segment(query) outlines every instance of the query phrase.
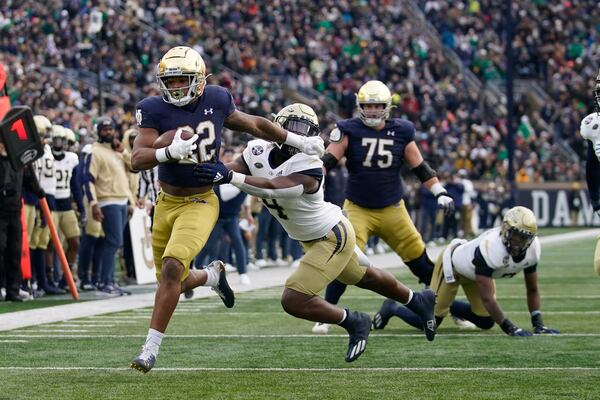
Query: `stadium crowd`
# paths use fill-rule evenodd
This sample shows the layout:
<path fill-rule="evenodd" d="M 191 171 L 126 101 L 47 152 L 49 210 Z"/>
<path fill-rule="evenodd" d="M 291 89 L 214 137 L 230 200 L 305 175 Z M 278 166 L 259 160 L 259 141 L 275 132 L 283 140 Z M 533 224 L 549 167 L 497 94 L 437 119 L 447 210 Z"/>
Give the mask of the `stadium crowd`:
<path fill-rule="evenodd" d="M 428 40 L 395 1 L 348 2 L 295 0 L 290 2 L 236 2 L 133 0 L 125 2 L 100 1 L 96 6 L 102 13 L 103 27 L 96 36 L 87 34 L 94 15 L 90 2 L 9 2 L 0 9 L 0 61 L 7 67 L 9 96 L 13 105 L 28 104 L 36 113 L 45 115 L 54 124 L 75 130 L 78 144 L 71 148 L 83 162 L 82 148 L 98 139 L 97 123 L 100 117 L 109 118 L 121 140 L 135 124 L 134 108 L 140 97 L 158 93 L 155 84 L 155 63 L 173 43 L 189 43 L 205 55 L 210 69 L 218 71 L 209 81 L 230 89 L 237 107 L 252 114 L 269 116 L 288 102 L 283 92 L 289 87 L 313 99 L 310 104 L 320 111 L 323 131 L 331 130 L 335 121 L 326 112 L 328 98 L 337 104 L 340 117 L 351 117 L 355 107 L 355 93 L 367 79 L 382 79 L 394 93 L 394 117 L 405 117 L 416 124 L 418 145 L 425 158 L 436 168 L 457 203 L 457 213 L 446 218 L 439 213 L 429 191 L 407 190 L 407 204 L 426 241 L 473 234 L 474 228 L 492 227 L 508 204 L 509 196 L 501 183 L 507 178 L 506 119 L 485 113 L 478 93 L 468 91 L 461 75 L 448 66 L 442 50 Z M 516 42 L 523 45 L 519 55 L 519 75 L 540 80 L 555 102 L 537 112 L 523 99 L 517 106 L 519 121 L 515 157 L 518 182 L 579 181 L 584 174 L 578 163 L 569 162 L 557 148 L 554 133 L 544 129 L 544 122 L 554 122 L 565 139 L 575 137 L 581 116 L 587 114 L 588 59 L 597 45 L 597 33 L 585 23 L 569 22 L 569 15 L 585 12 L 591 18 L 599 12 L 586 2 L 575 2 L 565 10 L 534 2 L 517 2 L 521 19 Z M 456 50 L 463 62 L 484 80 L 502 78 L 501 39 L 503 31 L 500 12 L 486 14 L 487 2 L 472 1 L 461 7 L 449 1 L 419 2 L 440 33 L 443 44 Z M 238 232 L 243 240 L 243 258 L 230 233 L 214 252 L 237 267 L 240 276 L 253 267 L 292 264 L 300 257 L 298 244 L 291 241 L 259 201 L 246 199 L 230 214 L 242 220 Z M 343 197 L 345 171 L 343 165 L 327 175 L 326 197 L 338 205 Z M 111 295 L 123 294 L 114 275 L 104 282 L 93 276 L 79 281 L 81 288 L 97 289 Z M 99 68 L 105 84 L 105 113 L 100 113 L 93 73 Z M 223 132 L 228 153 L 239 154 L 241 144 L 240 135 Z M 39 287 L 36 295 L 54 292 L 60 281 L 60 273 L 48 269 L 49 291 Z M 569 45 L 548 36 L 558 24 L 564 37 L 579 38 Z M 531 20 L 541 29 L 536 42 L 528 42 Z M 134 279 L 132 267 L 123 269 L 122 285 Z M 479 192 L 472 189 L 471 179 L 485 182 Z M 66 79 L 68 71 L 83 72 L 75 78 Z M 81 226 L 92 217 L 79 213 Z M 550 43 L 539 58 L 540 43 Z M 82 236 L 80 252 L 87 248 Z M 373 243 L 370 251 L 382 248 Z"/>

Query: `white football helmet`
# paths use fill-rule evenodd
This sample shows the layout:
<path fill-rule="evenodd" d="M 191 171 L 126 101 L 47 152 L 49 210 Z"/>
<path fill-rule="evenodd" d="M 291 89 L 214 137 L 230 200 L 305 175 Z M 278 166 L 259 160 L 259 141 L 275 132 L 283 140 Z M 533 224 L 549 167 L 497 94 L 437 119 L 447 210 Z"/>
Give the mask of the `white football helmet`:
<path fill-rule="evenodd" d="M 517 206 L 508 210 L 504 216 L 501 229 L 502 240 L 508 251 L 511 256 L 516 257 L 523 255 L 529 247 L 537 234 L 538 229 L 536 217 L 530 209 L 521 206 Z"/>
<path fill-rule="evenodd" d="M 356 102 L 358 117 L 362 120 L 364 124 L 370 127 L 375 127 L 386 121 L 389 117 L 390 112 L 392 108 L 392 96 L 390 90 L 382 81 L 372 80 L 367 82 L 361 87 L 356 95 Z M 363 106 L 367 104 L 384 104 L 384 108 L 374 111 L 365 111 Z"/>
<path fill-rule="evenodd" d="M 37 130 L 41 139 L 47 138 L 50 134 L 52 130 L 52 124 L 48 118 L 42 115 L 36 115 L 32 118 L 34 118 L 34 122 Z"/>
<path fill-rule="evenodd" d="M 200 54 L 192 48 L 184 46 L 178 46 L 171 49 L 163 56 L 158 65 L 157 69 L 157 80 L 162 97 L 164 101 L 179 107 L 187 105 L 195 99 L 201 96 L 206 84 L 206 66 Z M 176 77 L 186 77 L 188 81 L 188 85 L 182 87 L 170 88 L 168 83 L 169 79 Z"/>
<path fill-rule="evenodd" d="M 55 152 L 60 152 L 64 151 L 64 150 L 67 145 L 67 134 L 66 130 L 63 126 L 54 124 L 56 125 L 52 125 L 51 139 L 52 141 L 52 150 Z"/>
<path fill-rule="evenodd" d="M 300 135 L 309 137 L 314 136 L 318 136 L 320 132 L 318 116 L 314 110 L 308 105 L 301 103 L 295 103 L 285 107 L 278 112 L 274 119 L 274 123 L 286 130 Z M 292 155 L 299 152 L 298 148 L 283 144 L 278 144 L 276 145 L 282 149 L 286 149 Z"/>

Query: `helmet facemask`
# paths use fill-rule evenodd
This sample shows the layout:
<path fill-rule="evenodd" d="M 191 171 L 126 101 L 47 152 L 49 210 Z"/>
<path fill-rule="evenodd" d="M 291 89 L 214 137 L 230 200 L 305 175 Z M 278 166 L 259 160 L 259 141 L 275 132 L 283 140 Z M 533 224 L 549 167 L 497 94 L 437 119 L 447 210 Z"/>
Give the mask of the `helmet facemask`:
<path fill-rule="evenodd" d="M 509 254 L 514 258 L 518 258 L 523 256 L 535 238 L 535 234 L 526 230 L 519 229 L 515 227 L 511 227 L 507 224 L 503 224 L 502 229 L 502 240 Z"/>
<path fill-rule="evenodd" d="M 362 120 L 364 124 L 370 127 L 376 127 L 380 125 L 386 121 L 389 117 L 391 109 L 391 104 L 381 103 L 357 103 L 358 111 L 358 117 Z M 365 105 L 377 104 L 383 106 L 376 109 L 365 110 Z"/>
<path fill-rule="evenodd" d="M 158 75 L 157 79 L 162 97 L 165 102 L 181 107 L 187 105 L 202 94 L 207 81 L 204 76 L 200 74 L 194 74 L 178 73 L 175 75 Z M 187 85 L 179 87 L 171 88 L 169 81 L 175 78 L 179 78 L 182 77 L 187 77 Z"/>

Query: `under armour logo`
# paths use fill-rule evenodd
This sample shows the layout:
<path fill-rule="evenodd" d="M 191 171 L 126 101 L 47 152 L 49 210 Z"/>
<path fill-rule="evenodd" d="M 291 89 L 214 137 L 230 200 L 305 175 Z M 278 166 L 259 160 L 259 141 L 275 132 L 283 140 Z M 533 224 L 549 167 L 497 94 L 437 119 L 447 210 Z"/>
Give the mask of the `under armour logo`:
<path fill-rule="evenodd" d="M 393 131 L 387 131 L 387 136 L 395 136 L 395 132 Z"/>
<path fill-rule="evenodd" d="M 204 109 L 204 114 L 206 115 L 213 114 L 213 108 L 208 108 L 210 109 Z"/>
<path fill-rule="evenodd" d="M 217 182 L 223 178 L 223 175 L 218 172 L 217 172 L 213 180 L 213 182 Z"/>

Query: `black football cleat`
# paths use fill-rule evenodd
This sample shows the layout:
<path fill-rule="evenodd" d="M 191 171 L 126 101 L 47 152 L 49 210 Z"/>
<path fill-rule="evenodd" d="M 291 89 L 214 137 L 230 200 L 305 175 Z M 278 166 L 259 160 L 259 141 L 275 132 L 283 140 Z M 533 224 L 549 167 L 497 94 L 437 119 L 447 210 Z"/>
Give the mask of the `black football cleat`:
<path fill-rule="evenodd" d="M 235 303 L 235 296 L 233 291 L 229 285 L 227 281 L 226 276 L 225 264 L 219 260 L 215 260 L 210 263 L 206 268 L 216 268 L 219 272 L 219 280 L 217 285 L 211 287 L 211 289 L 217 293 L 227 308 L 232 308 Z"/>
<path fill-rule="evenodd" d="M 135 369 L 143 373 L 149 372 L 153 367 L 156 361 L 156 357 L 153 353 L 143 347 L 138 355 L 131 363 L 129 368 Z"/>
<path fill-rule="evenodd" d="M 411 301 L 409 308 L 419 316 L 423 322 L 423 328 L 428 341 L 433 341 L 436 334 L 437 326 L 434 311 L 436 300 L 436 293 L 429 289 L 424 289 L 423 291 L 414 293 L 413 301 Z"/>
<path fill-rule="evenodd" d="M 347 318 L 341 325 L 343 327 L 349 332 L 349 340 L 347 352 L 345 358 L 345 362 L 352 362 L 359 358 L 366 349 L 367 341 L 371 328 L 371 319 L 367 314 L 356 311 L 348 311 Z"/>
<path fill-rule="evenodd" d="M 390 318 L 394 315 L 391 308 L 396 305 L 395 301 L 391 299 L 386 299 L 381 306 L 379 310 L 375 315 L 372 322 L 374 330 L 380 330 L 384 329 L 388 322 Z"/>

